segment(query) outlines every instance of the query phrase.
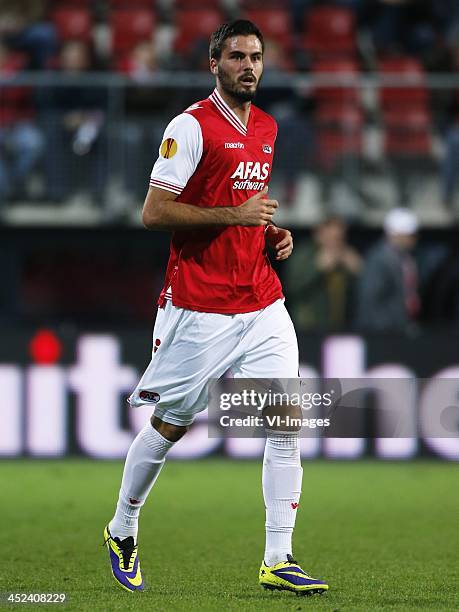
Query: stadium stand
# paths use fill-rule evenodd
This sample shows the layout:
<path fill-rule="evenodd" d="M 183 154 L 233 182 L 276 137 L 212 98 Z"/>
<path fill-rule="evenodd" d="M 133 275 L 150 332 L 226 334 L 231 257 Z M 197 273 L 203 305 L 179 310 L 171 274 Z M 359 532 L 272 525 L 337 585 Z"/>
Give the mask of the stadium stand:
<path fill-rule="evenodd" d="M 151 40 L 156 26 L 156 16 L 154 12 L 149 10 L 138 8 L 140 9 L 122 9 L 112 11 L 110 15 L 110 23 L 112 35 L 112 52 L 116 57 L 128 51 L 140 42 L 147 40 Z"/>
<path fill-rule="evenodd" d="M 399 83 L 397 87 L 383 86 L 380 90 L 380 102 L 384 128 L 385 144 L 385 150 L 387 154 L 401 156 L 428 156 L 431 152 L 431 136 L 430 132 L 431 120 L 429 106 L 429 95 L 425 85 L 423 68 L 416 59 L 405 57 L 382 60 L 379 64 L 379 68 L 381 75 L 400 77 L 406 82 L 406 87 Z"/>
<path fill-rule="evenodd" d="M 356 28 L 356 18 L 352 11 L 343 7 L 333 6 L 317 6 L 304 14 L 304 32 L 303 45 L 305 50 L 315 59 L 327 57 L 339 57 L 346 56 L 354 59 L 357 51 Z"/>
<path fill-rule="evenodd" d="M 282 46 L 283 50 L 287 52 L 291 50 L 293 44 L 292 31 L 292 26 L 290 14 L 285 8 L 264 8 L 262 9 L 249 9 L 244 12 L 243 16 L 257 24 L 257 25 L 263 33 L 265 38 L 269 38 L 275 41 Z"/>
<path fill-rule="evenodd" d="M 184 9 L 182 10 L 177 10 L 175 14 L 175 21 L 176 31 L 175 35 L 174 48 L 178 53 L 185 54 L 192 50 L 193 47 L 203 39 L 208 46 L 208 39 L 211 33 L 220 26 L 224 19 L 222 13 L 219 9 Z"/>
<path fill-rule="evenodd" d="M 357 62 L 350 60 L 336 60 L 330 59 L 320 61 L 314 64 L 312 72 L 316 75 L 335 75 L 340 79 L 346 79 L 341 86 L 323 86 L 319 85 L 315 89 L 316 108 L 315 115 L 318 137 L 318 155 L 320 164 L 323 168 L 330 169 L 342 158 L 349 155 L 356 156 L 361 155 L 364 120 L 361 104 L 359 87 L 351 81 L 358 78 L 359 72 Z"/>
<path fill-rule="evenodd" d="M 93 26 L 92 16 L 88 8 L 82 7 L 65 6 L 56 10 L 51 13 L 51 18 L 56 28 L 60 41 L 71 40 L 69 39 L 89 41 L 92 38 Z"/>

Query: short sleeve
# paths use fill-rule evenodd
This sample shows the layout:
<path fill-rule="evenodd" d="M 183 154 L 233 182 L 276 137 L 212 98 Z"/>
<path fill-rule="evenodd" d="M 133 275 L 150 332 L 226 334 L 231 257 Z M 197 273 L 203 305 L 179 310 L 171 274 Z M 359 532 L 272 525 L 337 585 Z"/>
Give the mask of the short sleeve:
<path fill-rule="evenodd" d="M 166 128 L 159 151 L 159 156 L 153 168 L 150 179 L 150 186 L 156 187 L 170 191 L 179 195 L 185 187 L 188 181 L 195 171 L 203 153 L 203 141 L 201 128 L 199 122 L 193 115 L 183 113 L 173 119 Z"/>

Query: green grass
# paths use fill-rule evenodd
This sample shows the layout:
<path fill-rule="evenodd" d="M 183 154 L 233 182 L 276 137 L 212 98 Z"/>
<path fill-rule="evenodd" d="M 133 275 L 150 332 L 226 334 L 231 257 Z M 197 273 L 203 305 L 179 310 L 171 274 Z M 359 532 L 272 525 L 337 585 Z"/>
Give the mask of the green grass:
<path fill-rule="evenodd" d="M 300 598 L 288 593 L 264 592 L 257 584 L 258 567 L 262 556 L 264 535 L 262 498 L 260 488 L 260 463 L 215 460 L 167 464 L 142 513 L 140 528 L 140 555 L 148 587 L 144 593 L 128 594 L 117 587 L 110 576 L 106 551 L 101 546 L 102 527 L 111 518 L 123 464 L 75 460 L 0 462 L 1 508 L 1 531 L 0 592 L 67 592 L 69 600 L 65 608 L 57 605 L 42 608 L 101 611 L 123 610 L 184 611 L 282 611 L 305 610 L 318 611 L 429 610 L 444 611 L 458 609 L 457 589 L 459 493 L 457 465 L 437 462 L 394 463 L 370 462 L 343 463 L 305 462 L 303 492 L 295 536 L 295 555 L 308 571 L 329 581 L 331 590 L 323 597 Z M 24 607 L 7 605 L 0 610 Z"/>

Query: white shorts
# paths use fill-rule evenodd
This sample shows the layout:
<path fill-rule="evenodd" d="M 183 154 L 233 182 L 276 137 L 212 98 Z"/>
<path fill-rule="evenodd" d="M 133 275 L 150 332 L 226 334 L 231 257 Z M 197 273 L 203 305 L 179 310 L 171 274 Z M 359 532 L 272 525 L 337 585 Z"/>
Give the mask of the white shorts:
<path fill-rule="evenodd" d="M 165 422 L 179 426 L 191 425 L 196 414 L 207 407 L 207 384 L 209 379 L 221 377 L 230 370 L 234 377 L 251 378 L 297 378 L 299 362 L 297 338 L 292 322 L 283 302 L 280 298 L 268 307 L 254 312 L 233 315 L 197 312 L 176 307 L 168 300 L 165 307 L 158 309 L 153 336 L 153 352 L 152 359 L 138 385 L 129 399 L 129 403 L 135 407 L 151 404 L 155 415 Z"/>

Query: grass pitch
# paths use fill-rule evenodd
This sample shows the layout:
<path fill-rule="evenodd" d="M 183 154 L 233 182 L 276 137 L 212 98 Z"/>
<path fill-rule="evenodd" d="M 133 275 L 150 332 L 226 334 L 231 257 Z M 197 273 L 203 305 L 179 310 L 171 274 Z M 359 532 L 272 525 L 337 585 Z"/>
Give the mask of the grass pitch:
<path fill-rule="evenodd" d="M 106 611 L 118 610 L 153 611 L 301 611 L 457 610 L 459 602 L 457 594 L 459 490 L 457 465 L 437 462 L 394 463 L 372 462 L 341 463 L 325 462 L 304 462 L 304 484 L 295 537 L 295 555 L 306 570 L 329 581 L 330 590 L 326 595 L 301 598 L 289 593 L 265 592 L 256 582 L 264 544 L 264 514 L 260 483 L 260 463 L 219 460 L 167 463 L 142 513 L 140 527 L 140 557 L 147 584 L 146 592 L 130 594 L 117 587 L 110 574 L 106 549 L 101 546 L 103 527 L 111 518 L 121 475 L 122 463 L 69 460 L 65 461 L 9 461 L 0 463 L 1 507 L 1 551 L 0 592 L 68 593 L 68 604 L 41 605 L 47 609 Z M 33 604 L 0 606 L 0 610 L 37 607 Z"/>

